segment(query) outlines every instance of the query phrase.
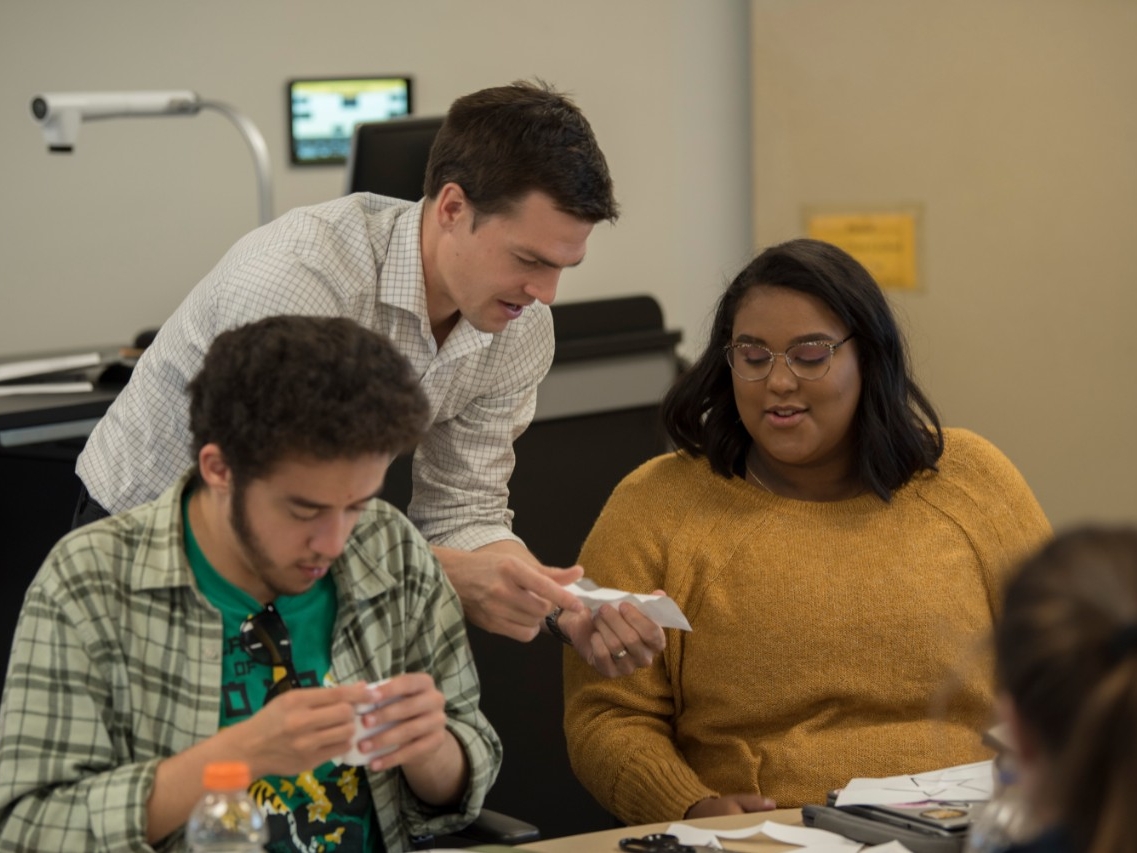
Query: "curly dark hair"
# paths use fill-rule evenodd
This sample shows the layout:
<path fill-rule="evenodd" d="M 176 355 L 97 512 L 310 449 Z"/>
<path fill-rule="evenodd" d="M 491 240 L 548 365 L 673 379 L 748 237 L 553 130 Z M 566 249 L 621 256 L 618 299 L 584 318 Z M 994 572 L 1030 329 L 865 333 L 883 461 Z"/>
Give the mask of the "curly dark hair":
<path fill-rule="evenodd" d="M 190 423 L 194 458 L 207 443 L 217 443 L 238 484 L 267 475 L 281 460 L 296 456 L 324 460 L 355 458 L 370 454 L 397 454 L 417 444 L 427 425 L 429 406 L 408 362 L 389 340 L 348 319 L 337 317 L 274 316 L 221 333 L 214 340 L 196 377 L 190 383 Z"/>
<path fill-rule="evenodd" d="M 428 199 L 436 198 L 446 183 L 458 183 L 478 214 L 490 215 L 508 212 L 522 197 L 535 189 L 548 195 L 559 210 L 588 222 L 615 221 L 619 215 L 606 160 L 583 113 L 570 99 L 543 82 L 518 81 L 508 86 L 484 89 L 454 100 L 431 148 L 423 190 Z"/>
<path fill-rule="evenodd" d="M 734 318 L 744 298 L 753 287 L 780 287 L 808 294 L 821 300 L 855 335 L 863 386 L 853 426 L 855 452 L 863 484 L 886 501 L 920 470 L 935 469 L 944 447 L 939 417 L 911 374 L 905 343 L 884 294 L 864 267 L 837 246 L 811 239 L 797 239 L 766 249 L 736 276 L 718 302 L 707 346 L 692 366 L 673 385 L 662 404 L 665 427 L 675 446 L 696 457 L 705 455 L 714 471 L 725 477 L 744 476 L 745 456 L 753 440 L 740 420 L 724 349 L 731 341 Z"/>

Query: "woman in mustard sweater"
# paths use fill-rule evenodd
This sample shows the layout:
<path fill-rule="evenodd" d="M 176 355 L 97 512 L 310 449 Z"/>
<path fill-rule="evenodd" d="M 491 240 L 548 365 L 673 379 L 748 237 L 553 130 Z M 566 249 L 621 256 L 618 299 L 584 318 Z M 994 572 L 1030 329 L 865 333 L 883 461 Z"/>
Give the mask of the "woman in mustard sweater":
<path fill-rule="evenodd" d="M 653 459 L 628 476 L 613 492 L 579 558 L 589 577 L 604 586 L 644 593 L 661 587 L 679 603 L 694 630 L 669 632 L 666 651 L 625 679 L 602 679 L 574 655 L 565 656 L 566 732 L 574 772 L 603 806 L 630 824 L 823 803 L 827 791 L 855 777 L 912 773 L 987 758 L 978 733 L 991 721 L 990 657 L 961 674 L 945 708 L 933 710 L 934 700 L 992 628 L 1007 570 L 1052 534 L 1046 518 L 1020 473 L 994 446 L 968 430 L 942 430 L 934 410 L 911 376 L 903 340 L 881 290 L 862 266 L 837 247 L 804 238 L 770 248 L 743 270 L 720 298 L 707 348 L 664 400 L 664 421 L 678 452 Z M 629 657 L 646 660 L 650 653 L 628 636 Z"/>

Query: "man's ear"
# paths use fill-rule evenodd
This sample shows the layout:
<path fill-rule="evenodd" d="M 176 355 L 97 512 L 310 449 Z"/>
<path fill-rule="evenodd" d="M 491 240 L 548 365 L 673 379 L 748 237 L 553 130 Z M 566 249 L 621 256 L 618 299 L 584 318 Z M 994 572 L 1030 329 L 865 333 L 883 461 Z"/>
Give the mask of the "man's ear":
<path fill-rule="evenodd" d="M 232 472 L 226 461 L 223 453 L 218 445 L 214 443 L 208 443 L 201 448 L 198 455 L 198 465 L 200 476 L 207 487 L 218 494 L 228 494 L 232 488 Z"/>
<path fill-rule="evenodd" d="M 472 215 L 473 208 L 460 185 L 453 182 L 444 185 L 435 199 L 433 205 L 433 214 L 440 228 L 445 231 L 451 230 L 464 220 Z"/>

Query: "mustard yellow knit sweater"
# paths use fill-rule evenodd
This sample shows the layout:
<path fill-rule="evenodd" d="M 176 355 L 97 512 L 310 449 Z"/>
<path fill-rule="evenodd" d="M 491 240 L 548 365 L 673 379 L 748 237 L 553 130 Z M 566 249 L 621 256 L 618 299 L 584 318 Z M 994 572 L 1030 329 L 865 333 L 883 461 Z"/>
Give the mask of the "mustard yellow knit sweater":
<path fill-rule="evenodd" d="M 584 785 L 613 814 L 631 824 L 679 819 L 696 801 L 719 794 L 762 793 L 786 808 L 824 800 L 826 792 L 856 776 L 884 776 L 923 771 L 990 757 L 978 740 L 991 712 L 990 654 L 982 645 L 990 631 L 1007 570 L 1051 535 L 1051 528 L 1031 491 L 1011 462 L 986 440 L 965 430 L 948 430 L 938 472 L 924 472 L 895 493 L 889 504 L 867 493 L 846 501 L 817 503 L 786 499 L 713 473 L 706 462 L 673 453 L 647 462 L 616 487 L 580 554 L 587 576 L 602 585 L 643 593 L 662 587 L 677 601 L 693 626 L 693 632 L 668 631 L 668 647 L 652 666 L 623 679 L 604 680 L 571 652 L 565 655 L 566 733 L 572 766 Z M 946 708 L 933 708 L 956 677 Z"/>

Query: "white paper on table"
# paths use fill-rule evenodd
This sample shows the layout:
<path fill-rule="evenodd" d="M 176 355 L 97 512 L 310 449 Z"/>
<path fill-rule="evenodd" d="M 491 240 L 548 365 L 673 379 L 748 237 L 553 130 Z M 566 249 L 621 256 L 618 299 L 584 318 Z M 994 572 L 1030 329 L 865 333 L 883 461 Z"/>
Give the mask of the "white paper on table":
<path fill-rule="evenodd" d="M 688 621 L 674 600 L 665 595 L 635 594 L 619 590 L 600 587 L 585 578 L 578 582 L 566 585 L 565 589 L 576 596 L 594 613 L 604 604 L 615 606 L 626 601 L 632 604 L 654 622 L 664 628 L 675 628 L 687 631 L 693 630 Z"/>
<path fill-rule="evenodd" d="M 784 824 L 773 821 L 766 821 L 761 828 L 762 833 L 774 840 L 803 847 L 815 848 L 822 845 L 826 846 L 835 845 L 847 850 L 851 847 L 858 847 L 862 845 L 837 833 L 822 829 Z"/>
<path fill-rule="evenodd" d="M 676 836 L 682 844 L 711 846 L 721 849 L 722 845 L 719 839 L 745 839 L 761 833 L 776 841 L 801 847 L 814 853 L 826 851 L 833 853 L 853 853 L 861 847 L 860 843 L 829 831 L 810 827 L 796 826 L 767 820 L 751 826 L 735 829 L 705 829 L 681 823 L 673 823 L 666 829 L 666 833 Z"/>
<path fill-rule="evenodd" d="M 898 841 L 895 840 L 884 843 L 864 848 L 863 853 L 911 853 L 910 849 Z"/>
<path fill-rule="evenodd" d="M 927 800 L 948 801 L 980 801 L 990 799 L 993 789 L 993 762 L 989 760 L 912 775 L 877 778 L 854 778 L 840 791 L 835 804 L 839 806 L 855 804 L 866 805 L 897 804 Z"/>

